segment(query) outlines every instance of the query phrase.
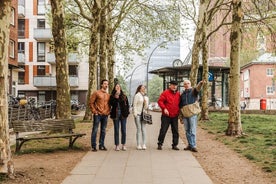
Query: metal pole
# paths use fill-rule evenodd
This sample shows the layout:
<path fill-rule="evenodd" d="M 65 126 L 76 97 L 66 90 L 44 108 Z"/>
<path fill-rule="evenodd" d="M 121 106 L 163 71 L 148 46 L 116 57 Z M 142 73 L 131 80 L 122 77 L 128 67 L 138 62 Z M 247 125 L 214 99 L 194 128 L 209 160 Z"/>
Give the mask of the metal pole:
<path fill-rule="evenodd" d="M 143 65 L 145 65 L 145 63 L 143 63 L 139 65 L 134 68 L 131 74 L 130 79 L 129 92 L 129 96 L 130 96 L 129 100 L 132 104 L 132 100 L 131 97 L 132 97 L 131 93 L 131 89 L 132 79 L 133 75 L 137 68 Z"/>
<path fill-rule="evenodd" d="M 147 94 L 149 92 L 148 81 L 148 77 L 149 67 L 149 63 L 152 56 L 155 50 L 160 46 L 165 43 L 167 42 L 165 41 L 162 42 L 155 46 L 151 53 L 150 54 L 150 55 L 147 62 L 147 69 L 146 76 L 146 80 Z"/>

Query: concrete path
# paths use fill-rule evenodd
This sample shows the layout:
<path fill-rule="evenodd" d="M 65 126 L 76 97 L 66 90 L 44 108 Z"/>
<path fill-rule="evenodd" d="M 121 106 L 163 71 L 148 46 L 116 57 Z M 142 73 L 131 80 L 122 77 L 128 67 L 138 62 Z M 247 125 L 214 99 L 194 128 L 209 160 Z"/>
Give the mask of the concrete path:
<path fill-rule="evenodd" d="M 76 166 L 71 172 L 69 176 L 61 184 L 145 184 L 212 184 L 212 182 L 195 158 L 191 152 L 182 150 L 185 146 L 182 140 L 180 138 L 178 147 L 181 149 L 177 151 L 171 149 L 172 139 L 171 129 L 169 129 L 163 146 L 163 150 L 157 150 L 157 140 L 160 127 L 160 113 L 152 112 L 154 125 L 147 125 L 147 150 L 136 150 L 136 128 L 132 114 L 128 119 L 127 126 L 127 151 L 115 151 L 114 148 L 113 128 L 107 132 L 105 144 L 109 151 L 101 151 L 93 152 L 89 151 Z"/>

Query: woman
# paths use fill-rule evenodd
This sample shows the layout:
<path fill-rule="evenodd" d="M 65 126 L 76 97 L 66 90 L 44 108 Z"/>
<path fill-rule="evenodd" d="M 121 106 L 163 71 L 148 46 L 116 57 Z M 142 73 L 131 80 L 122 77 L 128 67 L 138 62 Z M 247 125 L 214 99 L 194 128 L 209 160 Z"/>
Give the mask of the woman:
<path fill-rule="evenodd" d="M 144 95 L 146 95 L 145 91 L 146 89 L 144 85 L 139 85 L 137 88 L 134 98 L 133 103 L 133 113 L 137 129 L 136 133 L 137 149 L 139 150 L 144 149 L 142 150 L 146 150 L 146 123 L 144 123 L 140 120 L 142 120 L 141 116 L 143 111 L 147 109 L 148 107 L 148 103 L 149 101 L 147 96 Z M 142 137 L 142 142 L 141 140 Z"/>
<path fill-rule="evenodd" d="M 122 150 L 125 151 L 127 150 L 126 145 L 125 147 L 126 141 L 126 128 L 127 118 L 129 114 L 129 103 L 127 97 L 122 90 L 120 85 L 118 84 L 116 84 L 113 89 L 110 98 L 109 103 L 111 107 L 111 111 L 110 116 L 114 123 L 114 134 L 115 150 L 118 151 L 120 150 L 119 145 L 119 131 L 121 125 L 121 138 Z"/>

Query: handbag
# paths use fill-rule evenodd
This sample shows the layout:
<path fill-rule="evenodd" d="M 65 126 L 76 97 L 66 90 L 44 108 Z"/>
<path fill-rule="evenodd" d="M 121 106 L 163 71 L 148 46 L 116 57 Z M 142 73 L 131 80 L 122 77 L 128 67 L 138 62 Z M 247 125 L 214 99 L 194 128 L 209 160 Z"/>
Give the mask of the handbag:
<path fill-rule="evenodd" d="M 181 114 L 182 112 L 183 117 L 191 117 L 191 116 L 199 114 L 201 111 L 201 107 L 200 109 L 199 103 L 197 100 L 195 103 L 183 106 L 181 109 Z"/>
<path fill-rule="evenodd" d="M 141 116 L 142 120 L 141 119 L 142 123 L 150 124 L 154 123 L 152 121 L 152 115 L 145 111 L 143 111 Z"/>

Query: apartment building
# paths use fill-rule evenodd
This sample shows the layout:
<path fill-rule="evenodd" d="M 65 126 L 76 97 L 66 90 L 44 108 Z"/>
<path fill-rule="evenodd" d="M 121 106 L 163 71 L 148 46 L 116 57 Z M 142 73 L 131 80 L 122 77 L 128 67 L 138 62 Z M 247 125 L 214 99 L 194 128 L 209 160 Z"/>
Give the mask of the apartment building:
<path fill-rule="evenodd" d="M 12 0 L 11 3 L 11 11 L 10 28 L 10 32 L 9 39 L 10 37 L 9 44 L 9 49 L 8 68 L 8 94 L 11 95 L 15 96 L 16 94 L 16 88 L 18 72 L 19 71 L 18 64 L 17 49 L 17 23 L 18 9 L 17 0 Z"/>
<path fill-rule="evenodd" d="M 263 109 L 261 108 L 268 109 L 276 109 L 276 104 L 275 81 L 275 74 L 276 60 L 276 56 L 268 53 L 265 53 L 256 59 L 241 68 L 241 101 L 246 104 L 246 109 Z M 265 104 L 262 108 L 260 107 L 261 99 Z"/>
<path fill-rule="evenodd" d="M 52 99 L 56 99 L 56 90 L 57 86 L 56 81 L 56 75 L 59 71 L 56 71 L 56 62 L 53 47 L 53 38 L 49 22 L 46 17 L 47 14 L 50 10 L 50 5 L 48 0 L 18 0 L 18 6 L 19 10 L 18 17 L 18 64 L 21 70 L 18 73 L 17 95 L 20 97 L 34 98 L 38 101 L 47 101 Z M 77 100 L 85 104 L 88 85 L 88 63 L 81 60 L 77 52 L 77 51 L 68 53 L 69 75 L 69 80 L 71 92 L 71 99 Z"/>

